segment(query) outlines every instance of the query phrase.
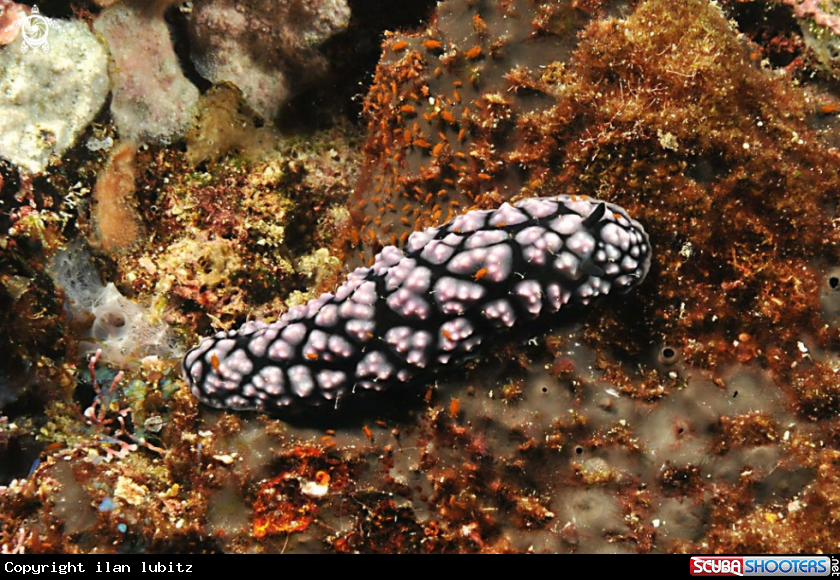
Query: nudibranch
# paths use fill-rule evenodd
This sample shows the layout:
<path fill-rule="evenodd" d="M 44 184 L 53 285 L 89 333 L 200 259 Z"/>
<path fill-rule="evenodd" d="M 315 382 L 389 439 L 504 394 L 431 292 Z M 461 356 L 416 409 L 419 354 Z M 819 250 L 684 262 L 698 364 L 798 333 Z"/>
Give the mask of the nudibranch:
<path fill-rule="evenodd" d="M 277 413 L 321 406 L 338 407 L 356 392 L 384 390 L 409 383 L 416 374 L 462 363 L 476 356 L 479 346 L 494 334 L 554 315 L 566 307 L 588 304 L 593 298 L 613 292 L 625 293 L 642 282 L 650 267 L 651 249 L 645 229 L 619 206 L 587 197 L 562 195 L 553 197 L 527 199 L 492 210 L 470 211 L 443 225 L 412 233 L 403 252 L 395 246 L 384 247 L 371 267 L 355 269 L 337 290 L 290 309 L 275 323 L 249 322 L 238 328 L 202 340 L 183 360 L 183 372 L 196 398 L 212 407 Z"/>

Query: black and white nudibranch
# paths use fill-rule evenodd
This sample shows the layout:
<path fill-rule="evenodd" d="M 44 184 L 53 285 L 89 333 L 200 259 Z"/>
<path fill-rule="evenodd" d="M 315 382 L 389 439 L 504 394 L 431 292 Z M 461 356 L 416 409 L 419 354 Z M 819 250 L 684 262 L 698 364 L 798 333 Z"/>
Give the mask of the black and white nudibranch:
<path fill-rule="evenodd" d="M 492 335 L 552 315 L 571 305 L 587 305 L 593 298 L 613 292 L 625 293 L 642 282 L 650 268 L 651 250 L 645 229 L 619 206 L 585 197 L 564 195 L 548 198 L 529 198 L 491 211 L 470 211 L 441 226 L 411 234 L 404 252 L 393 246 L 384 247 L 370 268 L 357 268 L 337 290 L 290 309 L 276 323 L 248 322 L 243 327 L 203 339 L 183 360 L 184 373 L 194 395 L 204 404 L 225 409 L 281 412 L 328 405 L 336 408 L 355 392 L 391 389 L 410 382 L 416 374 L 462 363 L 476 356 L 478 347 Z"/>

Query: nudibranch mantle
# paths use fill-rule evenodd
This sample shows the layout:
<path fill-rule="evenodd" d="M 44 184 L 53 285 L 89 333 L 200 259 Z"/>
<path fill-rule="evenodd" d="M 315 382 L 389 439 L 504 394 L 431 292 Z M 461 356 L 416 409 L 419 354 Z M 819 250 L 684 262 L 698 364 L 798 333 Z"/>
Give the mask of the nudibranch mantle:
<path fill-rule="evenodd" d="M 478 347 L 490 336 L 556 313 L 570 305 L 585 305 L 598 296 L 614 292 L 625 293 L 642 282 L 650 268 L 651 250 L 645 229 L 617 205 L 586 197 L 564 195 L 527 199 L 492 210 L 470 211 L 443 225 L 416 232 L 409 237 L 404 252 L 393 246 L 384 247 L 371 267 L 355 269 L 337 290 L 290 309 L 276 323 L 248 322 L 237 330 L 224 331 L 204 339 L 184 357 L 182 369 L 194 395 L 202 402 L 213 407 L 274 413 L 321 406 L 339 407 L 342 401 L 360 391 L 379 391 L 410 382 L 417 373 L 462 363 L 476 356 Z"/>

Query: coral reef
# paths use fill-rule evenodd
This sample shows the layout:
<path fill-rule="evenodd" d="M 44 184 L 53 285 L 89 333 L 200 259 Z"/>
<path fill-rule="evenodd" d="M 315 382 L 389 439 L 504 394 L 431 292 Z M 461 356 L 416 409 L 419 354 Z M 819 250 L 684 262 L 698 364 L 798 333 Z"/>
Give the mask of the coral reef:
<path fill-rule="evenodd" d="M 197 120 L 186 136 L 187 148 L 187 160 L 193 168 L 206 161 L 216 161 L 228 154 L 235 153 L 245 157 L 258 158 L 273 147 L 279 138 L 272 126 L 263 126 L 259 121 L 259 116 L 242 103 L 241 94 L 236 88 L 228 85 L 223 85 L 212 88 L 198 99 L 199 114 Z"/>
<path fill-rule="evenodd" d="M 820 2 L 817 0 L 781 0 L 786 4 L 794 7 L 794 12 L 798 18 L 805 19 L 812 19 L 816 25 L 829 29 L 836 34 L 840 34 L 840 16 L 834 13 L 836 10 L 833 0 L 829 0 L 825 2 Z"/>
<path fill-rule="evenodd" d="M 835 77 L 840 73 L 840 43 L 837 38 L 840 33 L 840 7 L 836 6 L 833 1 L 821 2 L 814 0 L 783 0 L 785 4 L 794 5 L 794 14 L 799 18 L 803 38 L 806 44 L 813 52 L 825 70 Z"/>
<path fill-rule="evenodd" d="M 367 77 L 361 124 L 335 124 L 335 111 L 291 130 L 263 125 L 243 86 L 215 86 L 200 101 L 201 116 L 184 141 L 137 146 L 132 169 L 119 174 L 134 185 L 132 211 L 146 233 L 123 250 L 93 248 L 68 259 L 69 281 L 57 292 L 48 265 L 74 247 L 72 240 L 96 240 L 93 191 L 108 180 L 111 143 L 124 140 L 107 109 L 75 137 L 80 143 L 34 174 L 12 158 L 0 162 L 0 349 L 17 361 L 0 376 L 0 550 L 18 552 L 570 552 L 837 553 L 840 501 L 840 254 L 838 230 L 840 98 L 836 75 L 807 35 L 831 27 L 783 0 L 627 0 L 483 2 L 444 0 L 427 20 L 384 35 L 379 66 Z M 346 414 L 290 420 L 208 409 L 191 396 L 174 358 L 140 352 L 108 364 L 110 341 L 117 341 L 134 304 L 188 346 L 216 331 L 277 320 L 288 309 L 334 288 L 346 272 L 390 244 L 404 245 L 410 234 L 468 212 L 554 195 L 586 195 L 619 205 L 646 227 L 654 257 L 648 277 L 634 292 L 588 306 L 586 314 L 522 329 L 458 369 L 438 374 L 415 390 L 393 389 Z M 284 73 L 317 60 L 316 43 L 340 28 L 334 18 L 312 44 L 294 32 L 313 27 L 310 11 L 283 32 L 306 48 Z M 213 2 L 170 8 L 171 21 L 210 15 Z M 101 313 L 88 297 L 80 314 L 73 311 L 79 284 L 109 302 Z M 64 26 L 97 20 L 86 1 Z M 0 49 L 0 59 L 15 59 L 18 40 Z M 272 90 L 266 111 L 288 98 Z M 170 43 L 185 40 L 185 30 L 173 25 Z M 236 62 L 258 70 L 265 62 L 248 58 Z M 830 4 L 797 2 L 827 13 Z M 348 35 L 372 24 L 350 23 Z"/>

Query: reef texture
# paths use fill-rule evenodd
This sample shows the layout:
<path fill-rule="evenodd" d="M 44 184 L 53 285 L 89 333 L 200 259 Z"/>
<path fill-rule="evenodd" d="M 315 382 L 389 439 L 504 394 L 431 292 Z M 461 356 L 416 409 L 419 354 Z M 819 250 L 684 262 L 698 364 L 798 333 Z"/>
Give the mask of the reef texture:
<path fill-rule="evenodd" d="M 111 57 L 110 73 L 112 94 L 111 113 L 123 140 L 134 142 L 168 143 L 183 137 L 195 114 L 199 91 L 185 76 L 178 61 L 163 14 L 164 3 L 139 0 L 126 0 L 106 9 L 95 21 L 94 28 L 108 44 Z"/>
<path fill-rule="evenodd" d="M 461 364 L 475 357 L 479 346 L 498 332 L 558 313 L 564 307 L 587 305 L 594 298 L 614 292 L 625 293 L 643 281 L 650 267 L 651 253 L 645 230 L 619 207 L 584 197 L 558 196 L 554 198 L 532 198 L 494 210 L 468 212 L 449 223 L 410 235 L 405 253 L 390 245 L 377 255 L 372 268 L 357 268 L 338 289 L 291 309 L 274 324 L 250 322 L 237 331 L 222 332 L 204 340 L 184 357 L 184 375 L 197 399 L 214 407 L 275 412 L 302 406 L 340 406 L 353 392 L 389 389 L 393 384 L 407 384 L 420 371 Z"/>
<path fill-rule="evenodd" d="M 347 27 L 350 16 L 350 9 L 344 0 L 249 0 L 244 2 L 229 0 L 197 0 L 193 5 L 189 20 L 192 59 L 201 75 L 217 84 L 228 82 L 240 88 L 248 105 L 266 119 L 273 119 L 285 103 L 299 91 L 329 70 L 328 62 L 317 50 L 319 45 L 331 36 Z"/>
<path fill-rule="evenodd" d="M 0 547 L 4 552 L 580 552 L 835 553 L 840 551 L 840 225 L 840 110 L 830 4 L 777 0 L 445 1 L 412 30 L 386 33 L 378 66 L 365 79 L 361 124 L 325 113 L 314 126 L 272 128 L 246 101 L 242 87 L 214 86 L 197 100 L 198 120 L 180 140 L 127 149 L 108 109 L 78 133 L 76 145 L 35 174 L 15 159 L 0 162 L 0 350 L 16 361 L 0 374 Z M 453 371 L 416 378 L 417 389 L 391 388 L 347 415 L 309 417 L 296 423 L 263 415 L 208 409 L 191 394 L 178 366 L 185 347 L 220 330 L 270 325 L 283 313 L 337 287 L 347 272 L 393 244 L 410 255 L 409 236 L 465 215 L 554 196 L 589 196 L 624 208 L 644 226 L 654 252 L 649 274 L 635 291 L 592 304 L 545 327 L 526 324 Z M 189 6 L 168 8 L 173 44 L 188 37 Z M 97 20 L 90 2 L 63 16 L 71 24 Z M 125 217 L 106 221 L 96 214 L 101 203 L 123 208 Z M 135 221 L 137 236 L 122 244 L 120 219 Z M 350 21 L 344 41 L 371 23 Z M 92 336 L 101 352 L 86 363 Z"/>
<path fill-rule="evenodd" d="M 63 22 L 60 29 L 47 28 L 48 52 L 39 47 L 23 51 L 24 39 L 22 35 L 0 51 L 0 116 L 3 120 L 3 130 L 0 136 L 0 155 L 31 172 L 39 172 L 45 169 L 49 162 L 57 159 L 73 145 L 78 136 L 94 118 L 108 96 L 107 53 L 102 45 L 83 23 Z M 16 10 L 13 5 L 4 9 L 11 11 Z"/>

